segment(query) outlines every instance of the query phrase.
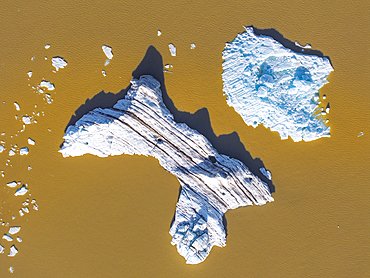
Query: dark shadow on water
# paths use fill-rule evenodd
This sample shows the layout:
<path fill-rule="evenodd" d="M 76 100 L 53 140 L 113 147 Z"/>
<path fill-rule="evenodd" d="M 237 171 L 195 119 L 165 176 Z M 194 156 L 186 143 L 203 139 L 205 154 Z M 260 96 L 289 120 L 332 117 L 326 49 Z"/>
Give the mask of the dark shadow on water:
<path fill-rule="evenodd" d="M 302 48 L 296 45 L 295 46 L 295 42 L 291 41 L 285 37 L 275 29 L 272 28 L 268 29 L 258 29 L 252 25 L 247 27 L 253 27 L 253 29 L 255 34 L 258 35 L 268 36 L 279 42 L 286 48 L 288 48 L 297 53 L 300 53 L 308 55 L 314 55 L 320 57 L 324 57 L 328 59 L 332 67 L 334 68 L 330 58 L 329 56 L 324 56 L 322 52 L 321 51 L 307 48 Z"/>
<path fill-rule="evenodd" d="M 264 166 L 263 162 L 258 158 L 253 159 L 249 152 L 245 148 L 236 132 L 216 136 L 212 128 L 208 111 L 206 108 L 200 109 L 193 114 L 178 110 L 168 95 L 165 86 L 165 82 L 163 68 L 163 62 L 161 54 L 157 51 L 155 47 L 150 46 L 147 51 L 143 59 L 136 69 L 133 71 L 132 76 L 138 79 L 142 75 L 151 75 L 159 81 L 161 85 L 161 90 L 163 94 L 163 99 L 164 103 L 168 109 L 174 116 L 175 121 L 179 123 L 185 123 L 191 128 L 196 130 L 208 139 L 216 150 L 220 153 L 239 160 L 243 162 L 252 172 L 268 185 L 271 193 L 275 192 L 275 187 L 272 182 L 265 177 L 258 169 Z M 130 86 L 116 94 L 101 92 L 96 95 L 91 99 L 89 99 L 75 111 L 75 115 L 72 116 L 65 130 L 71 125 L 75 124 L 84 114 L 98 107 L 105 108 L 111 107 L 120 99 L 124 98 Z M 225 230 L 227 233 L 227 224 L 225 216 L 224 219 Z M 181 187 L 179 192 L 181 194 Z"/>

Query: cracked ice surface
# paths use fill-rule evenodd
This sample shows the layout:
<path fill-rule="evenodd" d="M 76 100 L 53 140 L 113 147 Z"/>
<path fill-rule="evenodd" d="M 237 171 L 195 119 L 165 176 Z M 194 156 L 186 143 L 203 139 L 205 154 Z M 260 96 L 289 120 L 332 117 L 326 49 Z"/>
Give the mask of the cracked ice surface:
<path fill-rule="evenodd" d="M 223 90 L 227 98 L 228 105 L 234 107 L 235 111 L 240 114 L 246 124 L 255 127 L 262 124 L 267 128 L 280 134 L 281 139 L 287 139 L 289 135 L 295 142 L 316 140 L 322 137 L 330 137 L 330 127 L 326 126 L 318 108 L 319 89 L 329 81 L 325 80 L 333 69 L 328 58 L 298 53 L 286 48 L 282 44 L 267 36 L 255 35 L 252 27 L 245 27 L 246 31 L 238 35 L 231 43 L 227 43 L 223 52 Z"/>
<path fill-rule="evenodd" d="M 155 157 L 164 169 L 177 177 L 182 187 L 181 193 L 176 208 L 174 221 L 169 232 L 173 236 L 172 243 L 189 264 L 196 264 L 205 260 L 214 245 L 221 247 L 225 246 L 226 236 L 223 220 L 223 215 L 227 210 L 250 205 L 263 205 L 273 200 L 268 188 L 258 177 L 254 176 L 246 166 L 240 161 L 218 153 L 206 138 L 183 123 L 176 123 L 172 115 L 164 105 L 159 82 L 151 76 L 141 76 L 139 80 L 135 79 L 131 80 L 131 87 L 124 99 L 119 100 L 112 108 L 97 108 L 87 113 L 73 125 L 69 126 L 64 137 L 64 142 L 60 151 L 64 157 L 92 154 L 102 157 L 125 154 L 151 156 Z"/>

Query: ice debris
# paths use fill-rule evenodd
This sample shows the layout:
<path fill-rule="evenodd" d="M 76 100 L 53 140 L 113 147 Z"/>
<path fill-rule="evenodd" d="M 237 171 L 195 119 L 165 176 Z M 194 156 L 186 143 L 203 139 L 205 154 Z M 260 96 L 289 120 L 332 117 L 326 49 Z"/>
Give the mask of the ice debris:
<path fill-rule="evenodd" d="M 47 90 L 51 91 L 55 89 L 54 84 L 48 81 L 47 81 L 44 80 L 40 82 L 40 87 L 43 88 L 47 88 Z"/>
<path fill-rule="evenodd" d="M 171 43 L 168 45 L 171 56 L 176 56 L 176 47 Z"/>
<path fill-rule="evenodd" d="M 20 155 L 22 156 L 23 155 L 27 155 L 29 153 L 29 149 L 26 147 L 24 147 L 20 149 Z"/>
<path fill-rule="evenodd" d="M 234 107 L 235 111 L 240 114 L 246 124 L 255 127 L 262 124 L 267 128 L 280 134 L 281 139 L 287 139 L 289 135 L 294 142 L 315 140 L 322 137 L 330 137 L 330 128 L 326 125 L 318 107 L 319 89 L 328 82 L 326 78 L 333 70 L 329 60 L 325 57 L 298 53 L 286 48 L 279 42 L 270 37 L 255 34 L 252 27 L 246 27 L 244 32 L 238 35 L 231 43 L 227 43 L 223 52 L 223 90 L 227 98 L 228 105 Z"/>
<path fill-rule="evenodd" d="M 31 78 L 32 76 L 32 71 L 28 71 L 30 72 L 27 72 L 28 77 Z"/>
<path fill-rule="evenodd" d="M 8 233 L 12 235 L 18 233 L 20 231 L 21 227 L 19 226 L 14 226 L 9 228 L 9 232 Z"/>
<path fill-rule="evenodd" d="M 10 257 L 14 257 L 18 252 L 17 247 L 16 249 L 15 245 L 12 245 L 10 248 L 10 253 L 7 255 Z"/>
<path fill-rule="evenodd" d="M 9 152 L 9 156 L 14 156 L 16 153 L 15 154 L 14 150 L 10 150 Z"/>
<path fill-rule="evenodd" d="M 49 49 L 50 48 L 50 44 L 46 44 L 45 47 L 45 49 Z"/>
<path fill-rule="evenodd" d="M 29 137 L 28 140 L 28 144 L 31 145 L 35 145 L 35 141 Z"/>
<path fill-rule="evenodd" d="M 194 49 L 196 46 L 193 42 L 190 47 L 190 49 Z"/>
<path fill-rule="evenodd" d="M 88 112 L 73 125 L 69 126 L 64 137 L 64 142 L 59 152 L 65 157 L 91 154 L 103 157 L 126 154 L 133 155 L 154 156 L 163 168 L 177 177 L 182 187 L 180 196 L 176 208 L 174 220 L 169 231 L 173 238 L 171 243 L 177 246 L 177 250 L 186 260 L 190 264 L 196 264 L 205 260 L 214 245 L 221 247 L 226 246 L 226 235 L 223 219 L 224 214 L 227 210 L 250 205 L 263 205 L 273 200 L 269 188 L 240 161 L 218 153 L 206 138 L 183 123 L 176 123 L 173 116 L 164 105 L 159 82 L 151 76 L 143 75 L 139 79 L 131 79 L 131 86 L 124 99 L 119 100 L 112 108 L 97 108 Z"/>
<path fill-rule="evenodd" d="M 54 69 L 57 71 L 60 69 L 62 69 L 67 66 L 67 61 L 62 57 L 56 56 L 51 59 L 52 63 L 52 66 L 56 68 Z"/>
<path fill-rule="evenodd" d="M 107 58 L 111 60 L 113 57 L 112 48 L 110 46 L 104 45 L 103 44 L 102 49 Z"/>
<path fill-rule="evenodd" d="M 20 208 L 19 213 L 21 217 L 25 214 L 24 213 Z"/>
<path fill-rule="evenodd" d="M 262 174 L 268 179 L 271 180 L 272 176 L 270 171 L 265 169 L 265 167 L 264 169 L 263 167 L 259 169 Z"/>
<path fill-rule="evenodd" d="M 15 193 L 13 194 L 16 196 L 21 196 L 25 195 L 28 191 L 28 190 L 24 184 L 21 188 L 17 189 Z"/>
<path fill-rule="evenodd" d="M 20 111 L 20 107 L 18 103 L 16 102 L 14 102 L 15 109 L 18 111 Z"/>
<path fill-rule="evenodd" d="M 4 234 L 2 238 L 3 239 L 9 242 L 13 241 L 13 238 L 8 234 Z"/>
<path fill-rule="evenodd" d="M 307 44 L 304 46 L 298 43 L 300 42 L 296 41 L 295 40 L 295 45 L 302 48 L 306 49 L 310 49 L 311 47 L 311 45 L 309 44 Z"/>

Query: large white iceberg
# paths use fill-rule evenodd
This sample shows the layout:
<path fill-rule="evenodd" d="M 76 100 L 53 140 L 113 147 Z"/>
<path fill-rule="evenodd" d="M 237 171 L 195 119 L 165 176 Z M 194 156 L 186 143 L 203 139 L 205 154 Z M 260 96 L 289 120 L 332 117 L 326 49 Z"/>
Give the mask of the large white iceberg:
<path fill-rule="evenodd" d="M 286 48 L 279 42 L 268 36 L 256 35 L 252 27 L 246 27 L 244 32 L 238 35 L 231 43 L 227 43 L 223 52 L 223 90 L 227 98 L 228 105 L 234 107 L 235 111 L 240 114 L 246 124 L 255 127 L 261 124 L 273 131 L 279 132 L 281 139 L 287 139 L 289 135 L 295 142 L 302 141 L 311 141 L 323 137 L 330 137 L 330 127 L 326 125 L 319 107 L 319 89 L 329 81 L 325 80 L 333 69 L 328 58 L 298 53 Z"/>
<path fill-rule="evenodd" d="M 103 109 L 97 108 L 87 113 L 73 125 L 69 126 L 64 137 L 64 142 L 60 151 L 64 157 L 73 156 L 79 156 L 90 153 L 102 157 L 125 154 L 151 156 L 155 157 L 163 168 L 177 177 L 182 187 L 181 193 L 176 207 L 175 217 L 169 232 L 173 236 L 172 243 L 189 264 L 196 264 L 205 260 L 214 245 L 221 247 L 225 246 L 226 238 L 223 216 L 227 210 L 249 205 L 263 205 L 273 200 L 268 187 L 257 177 L 240 161 L 218 153 L 206 138 L 183 123 L 176 123 L 172 115 L 163 103 L 159 82 L 151 76 L 145 75 L 138 79 L 131 79 L 131 87 L 124 99 L 119 100 L 112 108 Z"/>

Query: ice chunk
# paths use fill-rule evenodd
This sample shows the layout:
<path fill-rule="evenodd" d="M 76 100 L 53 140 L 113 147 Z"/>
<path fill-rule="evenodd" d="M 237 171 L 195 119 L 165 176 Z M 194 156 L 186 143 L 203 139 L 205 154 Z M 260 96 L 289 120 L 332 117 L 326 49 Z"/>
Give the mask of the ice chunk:
<path fill-rule="evenodd" d="M 12 274 L 14 271 L 14 269 L 11 265 L 9 268 L 9 272 Z"/>
<path fill-rule="evenodd" d="M 35 145 L 35 141 L 29 137 L 28 140 L 28 144 L 31 145 Z"/>
<path fill-rule="evenodd" d="M 285 47 L 279 42 L 270 37 L 255 34 L 253 27 L 246 27 L 244 32 L 238 35 L 231 43 L 227 43 L 223 52 L 223 91 L 226 96 L 228 105 L 233 107 L 241 116 L 247 125 L 255 127 L 262 124 L 267 128 L 280 134 L 281 139 L 287 139 L 289 135 L 294 142 L 315 140 L 324 137 L 330 137 L 330 127 L 326 126 L 324 118 L 317 114 L 318 110 L 319 90 L 324 84 L 329 83 L 326 79 L 333 69 L 328 58 L 298 53 Z"/>
<path fill-rule="evenodd" d="M 30 170 L 33 168 L 30 166 L 29 165 L 27 169 Z"/>
<path fill-rule="evenodd" d="M 36 202 L 33 206 L 33 209 L 37 211 L 39 207 L 39 206 Z"/>
<path fill-rule="evenodd" d="M 0 254 L 4 253 L 5 248 L 0 244 Z"/>
<path fill-rule="evenodd" d="M 28 77 L 31 78 L 32 76 L 32 71 L 28 71 L 30 72 L 27 72 Z"/>
<path fill-rule="evenodd" d="M 270 171 L 265 169 L 266 168 L 261 168 L 259 169 L 261 173 L 265 176 L 266 176 L 267 179 L 271 180 L 272 176 Z"/>
<path fill-rule="evenodd" d="M 106 72 L 103 70 L 102 69 L 102 73 L 104 77 L 106 76 Z"/>
<path fill-rule="evenodd" d="M 32 122 L 31 121 L 31 117 L 29 116 L 24 116 L 23 115 L 22 120 L 24 123 L 25 124 L 31 124 Z"/>
<path fill-rule="evenodd" d="M 18 111 L 20 111 L 20 107 L 18 103 L 16 102 L 14 102 L 15 109 Z"/>
<path fill-rule="evenodd" d="M 4 146 L 0 145 L 0 153 L 1 153 L 5 150 Z"/>
<path fill-rule="evenodd" d="M 32 57 L 31 60 L 31 61 L 35 61 L 34 60 L 35 57 Z"/>
<path fill-rule="evenodd" d="M 44 80 L 40 82 L 40 87 L 43 88 L 47 88 L 47 90 L 51 91 L 55 89 L 54 84 L 48 81 L 47 81 Z"/>
<path fill-rule="evenodd" d="M 104 66 L 107 66 L 110 62 L 110 60 L 108 59 L 106 59 Z"/>
<path fill-rule="evenodd" d="M 113 57 L 112 48 L 110 46 L 104 45 L 103 44 L 102 49 L 104 53 L 108 59 L 112 59 Z"/>
<path fill-rule="evenodd" d="M 2 238 L 3 239 L 9 241 L 7 242 L 13 241 L 13 238 L 8 234 L 4 234 Z"/>
<path fill-rule="evenodd" d="M 18 237 L 17 236 L 17 241 L 20 242 L 24 241 L 21 239 L 23 238 Z"/>
<path fill-rule="evenodd" d="M 20 149 L 20 155 L 27 155 L 29 153 L 29 149 L 26 147 L 24 147 Z"/>
<path fill-rule="evenodd" d="M 24 215 L 24 214 L 22 210 L 20 208 L 19 213 L 21 217 Z"/>
<path fill-rule="evenodd" d="M 15 187 L 19 184 L 15 181 L 11 181 L 13 182 L 8 182 L 6 185 L 10 187 Z"/>
<path fill-rule="evenodd" d="M 171 43 L 168 45 L 171 56 L 176 56 L 176 47 Z"/>
<path fill-rule="evenodd" d="M 14 156 L 16 153 L 12 150 L 9 151 L 9 156 Z"/>
<path fill-rule="evenodd" d="M 14 257 L 18 252 L 17 247 L 16 249 L 15 245 L 12 245 L 10 248 L 10 253 L 7 255 L 10 257 Z"/>
<path fill-rule="evenodd" d="M 45 47 L 45 49 L 49 49 L 50 48 L 50 44 L 46 44 Z"/>
<path fill-rule="evenodd" d="M 19 226 L 14 226 L 9 228 L 9 232 L 8 233 L 12 235 L 18 233 L 20 231 L 21 227 Z"/>
<path fill-rule="evenodd" d="M 186 259 L 187 263 L 194 264 L 204 261 L 214 246 L 222 247 L 226 245 L 226 234 L 223 219 L 224 213 L 230 209 L 251 205 L 262 205 L 273 201 L 269 188 L 240 161 L 218 153 L 205 137 L 185 124 L 175 122 L 173 116 L 163 103 L 162 94 L 159 82 L 151 76 L 143 75 L 138 79 L 131 79 L 131 86 L 124 99 L 119 100 L 112 108 L 97 108 L 84 115 L 73 125 L 69 126 L 64 137 L 64 142 L 60 151 L 64 157 L 91 154 L 104 157 L 124 154 L 150 156 L 156 158 L 164 169 L 177 177 L 181 186 L 181 193 L 176 208 L 174 220 L 169 231 L 173 238 L 171 244 L 176 245 L 179 253 Z"/>
<path fill-rule="evenodd" d="M 364 133 L 363 132 L 359 132 L 361 133 L 357 136 L 359 137 L 364 135 Z"/>
<path fill-rule="evenodd" d="M 62 69 L 67 66 L 67 61 L 62 57 L 56 56 L 51 59 L 52 65 L 52 66 L 55 67 L 56 72 L 57 71 L 60 69 Z"/>
<path fill-rule="evenodd" d="M 157 32 L 157 36 L 161 36 L 162 33 L 159 29 Z"/>
<path fill-rule="evenodd" d="M 13 194 L 16 196 L 21 196 L 25 195 L 28 191 L 28 190 L 24 184 L 21 188 L 17 189 L 15 193 Z"/>
<path fill-rule="evenodd" d="M 190 49 L 194 49 L 196 46 L 193 42 L 190 47 Z"/>
<path fill-rule="evenodd" d="M 27 207 L 23 207 L 22 209 L 25 213 L 29 213 L 29 208 Z"/>

